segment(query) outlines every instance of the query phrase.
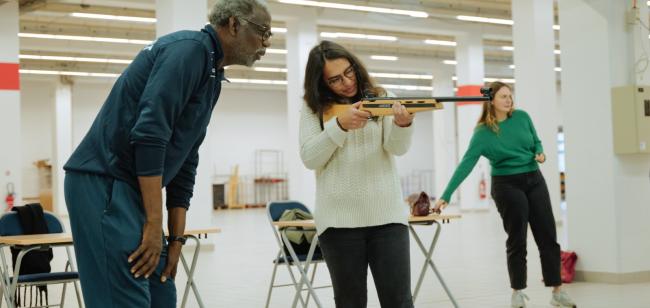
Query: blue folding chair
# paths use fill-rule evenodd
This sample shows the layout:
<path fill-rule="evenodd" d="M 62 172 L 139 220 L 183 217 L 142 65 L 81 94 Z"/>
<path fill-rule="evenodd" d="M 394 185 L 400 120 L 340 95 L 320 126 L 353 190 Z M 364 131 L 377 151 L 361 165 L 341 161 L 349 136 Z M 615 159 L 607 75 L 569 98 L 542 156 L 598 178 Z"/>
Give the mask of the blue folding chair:
<path fill-rule="evenodd" d="M 305 291 L 310 289 L 299 289 L 299 284 L 291 267 L 292 266 L 304 267 L 300 264 L 308 259 L 308 253 L 295 254 L 298 260 L 298 262 L 288 253 L 289 249 L 294 252 L 293 247 L 287 247 L 282 239 L 281 231 L 272 223 L 278 221 L 282 215 L 286 210 L 298 209 L 310 213 L 309 209 L 301 203 L 296 201 L 272 201 L 267 204 L 267 212 L 270 224 L 279 249 L 276 257 L 273 261 L 274 265 L 271 281 L 269 288 L 265 307 L 268 308 L 270 303 L 273 288 L 280 287 L 293 286 L 297 292 Z M 286 264 L 292 283 L 288 284 L 275 284 L 277 268 L 282 264 Z M 309 287 L 314 285 L 313 284 L 318 263 L 325 262 L 321 252 L 317 248 L 313 254 L 311 262 L 313 266 Z M 304 308 L 309 304 L 310 293 L 307 293 L 306 302 L 302 296 L 298 296 Z M 327 286 L 312 287 L 312 290 L 317 289 L 331 287 L 331 285 Z M 320 304 L 317 298 L 315 298 L 316 305 L 320 307 Z M 305 268 L 307 275 L 309 269 Z M 318 240 L 314 237 L 314 241 Z"/>
<path fill-rule="evenodd" d="M 8 307 L 15 307 L 15 292 L 19 286 L 40 286 L 58 284 L 63 284 L 60 304 L 42 305 L 36 307 L 63 307 L 65 302 L 65 294 L 67 283 L 73 283 L 79 307 L 83 307 L 79 285 L 79 275 L 72 262 L 70 248 L 71 243 L 65 246 L 67 257 L 65 271 L 61 272 L 42 273 L 32 274 L 20 274 L 21 263 L 24 256 L 31 251 L 50 249 L 51 245 L 42 245 L 26 247 L 18 254 L 13 272 L 14 277 L 10 277 L 9 266 L 5 257 L 4 248 L 10 247 L 10 245 L 0 245 L 0 256 L 2 263 L 0 270 L 1 283 L 0 298 L 5 298 Z M 0 236 L 7 236 L 24 235 L 24 231 L 21 225 L 17 212 L 7 212 L 0 217 Z M 50 212 L 44 211 L 44 217 L 50 234 L 59 233 L 63 233 L 64 229 L 63 225 L 56 215 Z"/>

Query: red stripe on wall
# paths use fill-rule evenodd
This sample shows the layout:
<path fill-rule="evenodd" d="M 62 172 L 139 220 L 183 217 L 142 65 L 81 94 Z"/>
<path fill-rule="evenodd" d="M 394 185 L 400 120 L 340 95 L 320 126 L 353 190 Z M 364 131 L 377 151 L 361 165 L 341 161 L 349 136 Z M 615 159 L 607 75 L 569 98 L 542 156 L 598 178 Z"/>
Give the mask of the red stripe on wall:
<path fill-rule="evenodd" d="M 457 92 L 456 91 L 456 96 L 482 96 L 481 92 L 480 94 L 481 85 L 465 85 L 463 86 L 459 86 Z M 460 102 L 456 103 L 457 106 L 472 105 L 480 105 L 483 103 L 479 101 L 480 102 Z"/>
<path fill-rule="evenodd" d="M 0 90 L 20 90 L 19 71 L 19 64 L 15 63 L 0 63 Z"/>

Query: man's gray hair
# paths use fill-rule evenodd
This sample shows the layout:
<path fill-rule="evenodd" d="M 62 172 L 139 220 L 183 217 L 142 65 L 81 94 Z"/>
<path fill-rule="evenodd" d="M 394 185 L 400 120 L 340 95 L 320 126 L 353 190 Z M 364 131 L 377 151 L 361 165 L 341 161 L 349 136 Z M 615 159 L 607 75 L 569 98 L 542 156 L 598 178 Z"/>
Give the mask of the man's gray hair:
<path fill-rule="evenodd" d="M 266 6 L 262 1 L 258 0 L 217 0 L 210 12 L 208 16 L 209 21 L 214 27 L 227 25 L 230 17 L 235 17 L 239 19 L 243 18 L 248 19 L 252 18 L 256 8 L 261 9 L 268 13 Z M 245 22 L 244 20 L 239 22 Z"/>

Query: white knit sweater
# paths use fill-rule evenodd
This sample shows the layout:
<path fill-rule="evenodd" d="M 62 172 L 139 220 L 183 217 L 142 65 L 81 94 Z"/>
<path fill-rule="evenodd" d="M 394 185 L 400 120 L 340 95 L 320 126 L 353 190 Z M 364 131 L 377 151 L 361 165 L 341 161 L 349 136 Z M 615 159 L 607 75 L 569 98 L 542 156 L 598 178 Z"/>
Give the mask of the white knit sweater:
<path fill-rule="evenodd" d="M 407 224 L 408 209 L 403 200 L 400 182 L 393 155 L 404 155 L 410 147 L 413 125 L 403 128 L 393 124 L 393 116 L 379 117 L 377 121 L 368 121 L 364 128 L 346 132 L 339 128 L 334 117 L 325 123 L 321 130 L 319 117 L 305 103 L 301 112 L 300 129 L 300 152 L 302 160 L 306 167 L 315 171 L 317 186 L 314 217 L 318 234 L 323 233 L 328 227 L 349 228 L 375 226 L 393 223 Z"/>

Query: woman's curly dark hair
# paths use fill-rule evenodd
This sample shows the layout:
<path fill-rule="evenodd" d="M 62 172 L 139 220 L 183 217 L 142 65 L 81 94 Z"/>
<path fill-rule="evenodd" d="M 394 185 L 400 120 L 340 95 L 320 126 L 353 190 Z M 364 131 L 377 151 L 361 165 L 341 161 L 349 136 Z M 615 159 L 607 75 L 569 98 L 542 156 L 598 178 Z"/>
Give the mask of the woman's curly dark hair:
<path fill-rule="evenodd" d="M 350 52 L 340 45 L 330 41 L 323 40 L 310 51 L 305 73 L 304 90 L 304 94 L 303 98 L 312 111 L 317 114 L 321 114 L 331 105 L 337 102 L 346 102 L 353 103 L 360 100 L 363 96 L 381 96 L 386 94 L 383 88 L 375 86 L 366 69 L 359 59 Z M 336 60 L 334 59 L 346 58 L 354 68 L 356 76 L 358 90 L 356 97 L 351 99 L 341 97 L 332 92 L 323 77 L 323 72 L 326 60 Z"/>

